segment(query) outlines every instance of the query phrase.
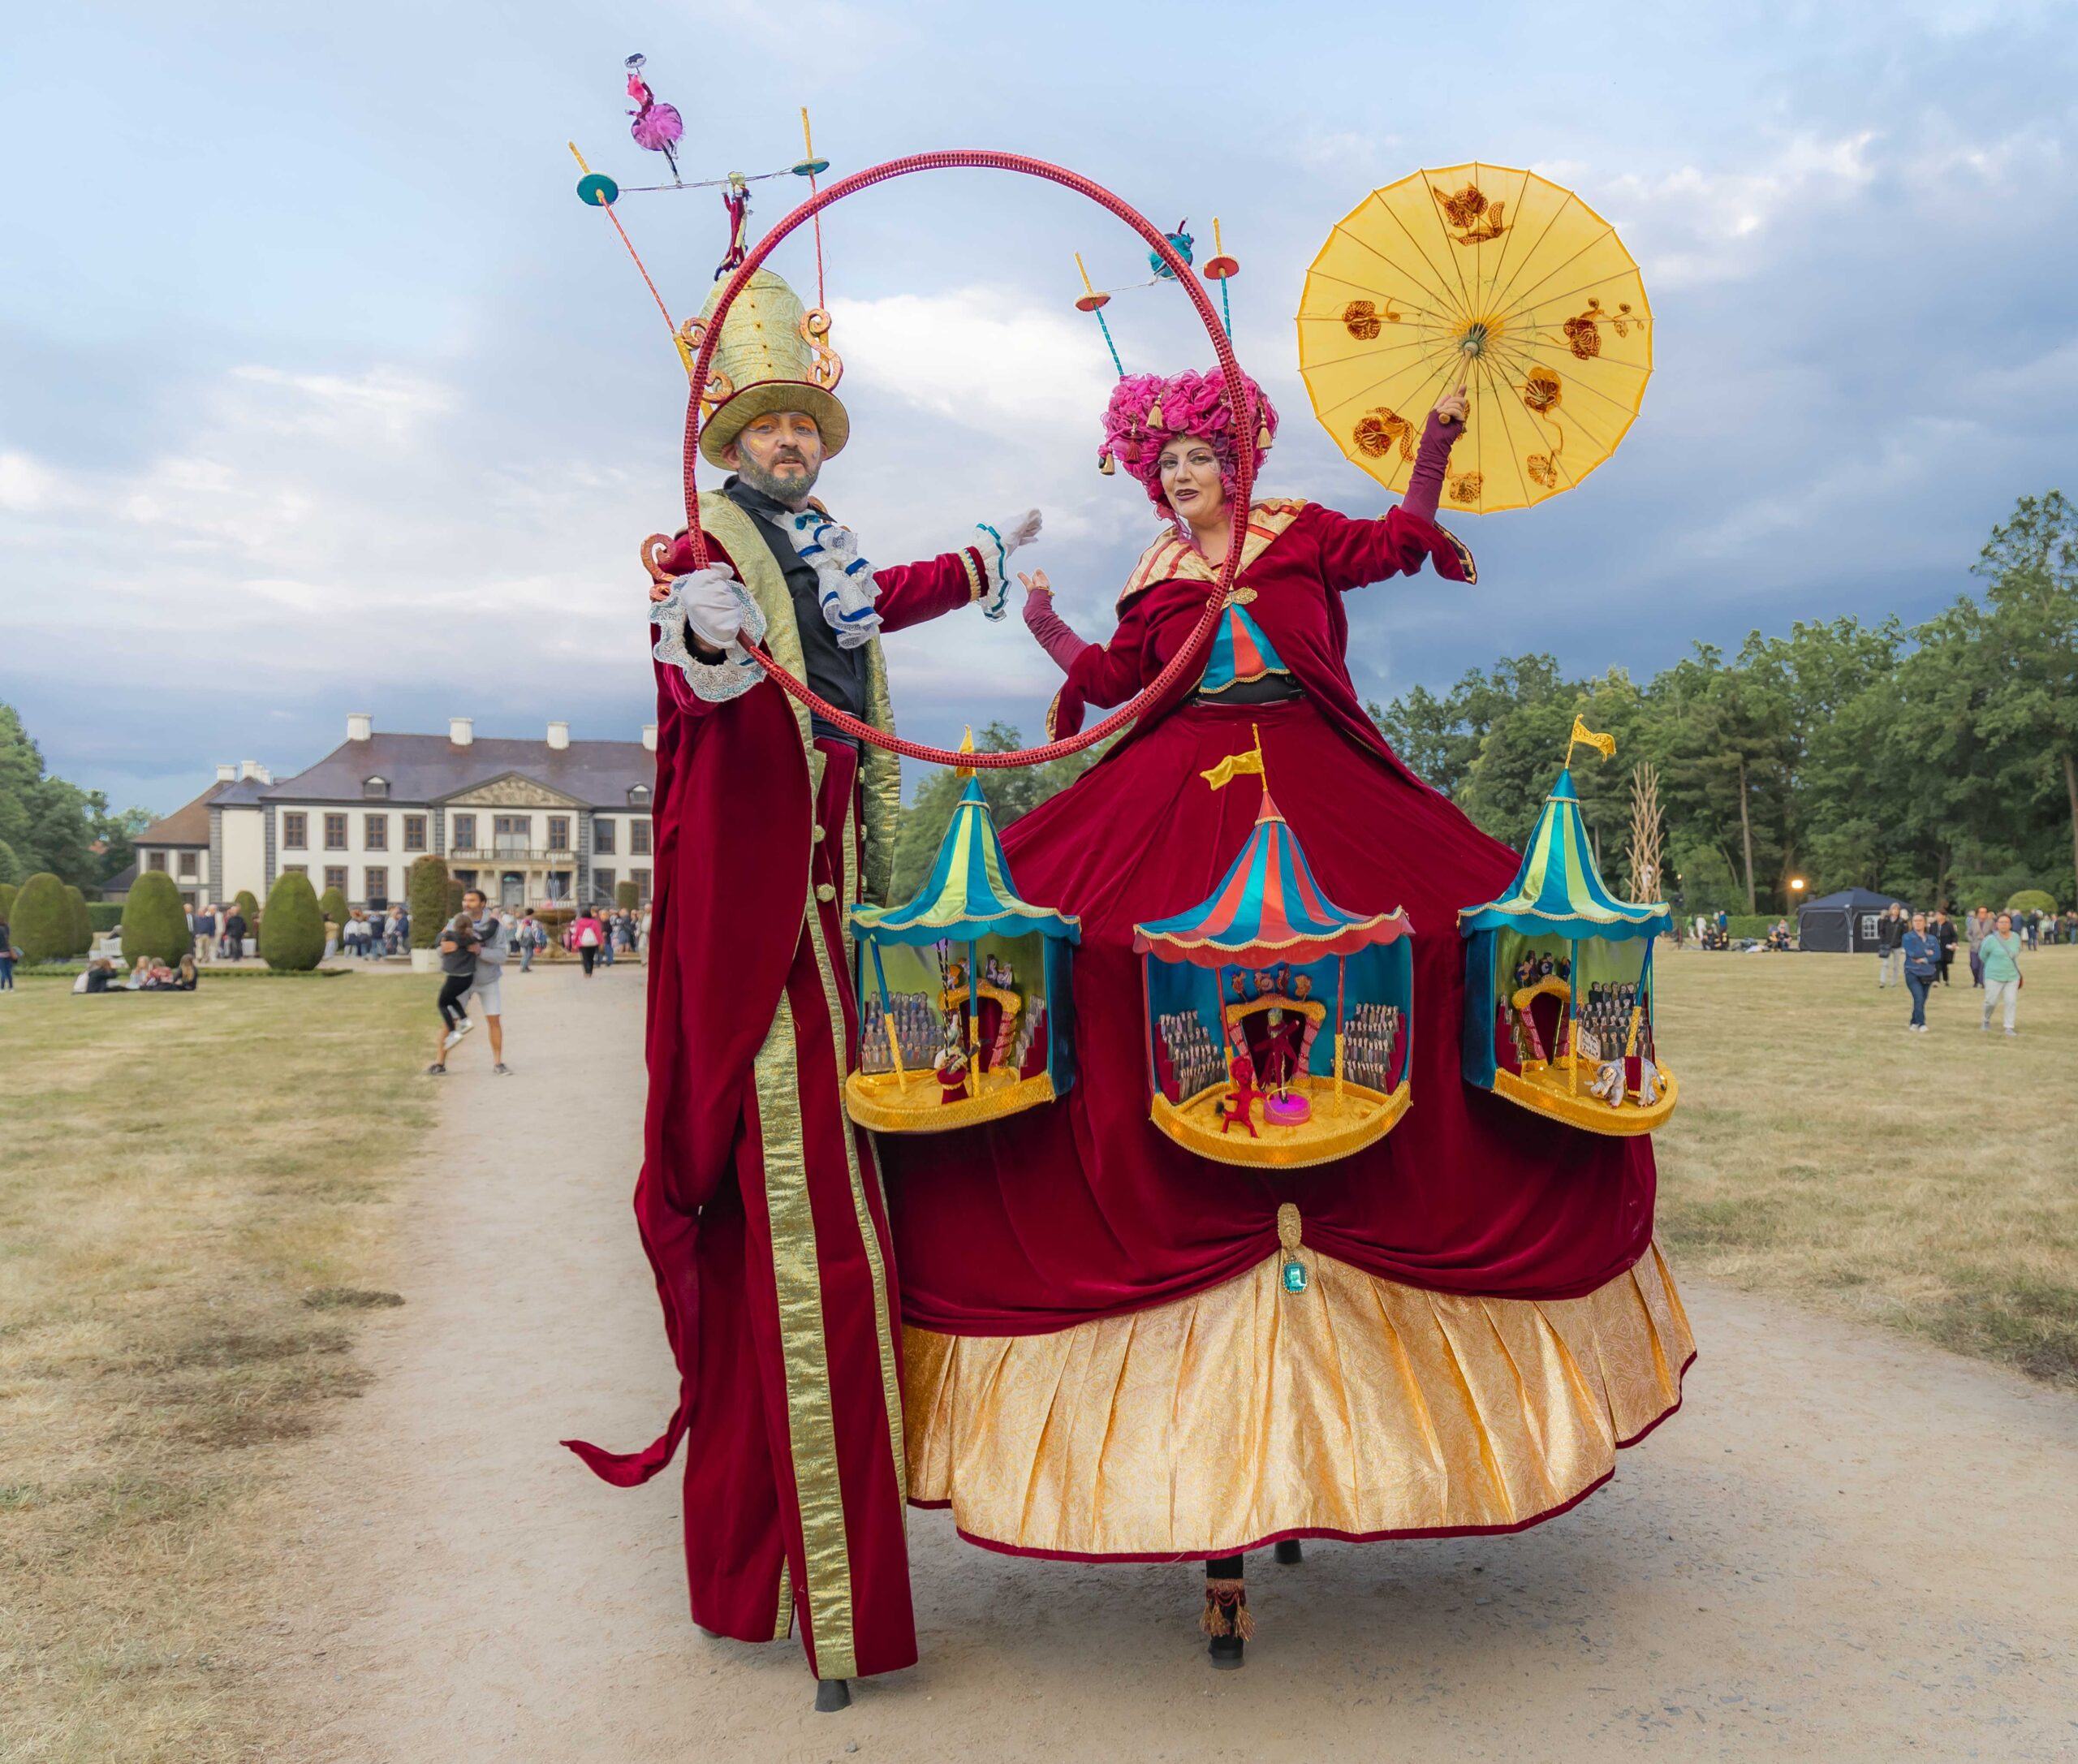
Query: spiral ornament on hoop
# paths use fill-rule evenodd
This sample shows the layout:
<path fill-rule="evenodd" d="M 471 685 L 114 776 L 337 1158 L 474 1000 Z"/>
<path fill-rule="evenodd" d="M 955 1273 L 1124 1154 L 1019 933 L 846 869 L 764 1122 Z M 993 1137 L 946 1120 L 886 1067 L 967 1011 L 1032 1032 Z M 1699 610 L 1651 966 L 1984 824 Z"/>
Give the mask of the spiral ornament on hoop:
<path fill-rule="evenodd" d="M 953 169 L 994 170 L 1037 177 L 1085 196 L 1130 226 L 1175 275 L 1204 324 L 1235 412 L 1248 410 L 1246 382 L 1220 317 L 1165 233 L 1119 197 L 1079 173 L 1027 156 L 993 150 L 965 149 L 913 154 L 861 170 L 813 194 L 773 227 L 731 273 L 699 339 L 685 423 L 683 475 L 688 540 L 696 568 L 705 567 L 710 555 L 699 518 L 696 476 L 702 388 L 709 384 L 723 317 L 778 244 L 833 203 L 877 184 L 916 172 Z M 1130 701 L 1088 731 L 1040 747 L 1002 753 L 957 752 L 891 736 L 826 702 L 782 669 L 759 645 L 739 639 L 775 685 L 846 735 L 906 757 L 941 766 L 1001 770 L 1039 765 L 1080 752 L 1123 730 L 1202 659 L 1239 567 L 1254 477 L 1252 449 L 1238 449 L 1228 551 L 1196 625 L 1162 672 Z"/>

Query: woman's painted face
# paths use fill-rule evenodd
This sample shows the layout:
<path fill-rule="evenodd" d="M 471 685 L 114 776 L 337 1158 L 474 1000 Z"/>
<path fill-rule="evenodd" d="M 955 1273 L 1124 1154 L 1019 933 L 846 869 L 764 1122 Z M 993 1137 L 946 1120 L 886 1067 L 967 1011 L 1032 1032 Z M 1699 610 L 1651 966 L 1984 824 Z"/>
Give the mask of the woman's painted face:
<path fill-rule="evenodd" d="M 1158 460 L 1163 495 L 1175 511 L 1189 524 L 1203 524 L 1216 515 L 1225 502 L 1218 458 L 1210 443 L 1199 438 L 1189 437 L 1175 438 L 1164 446 Z"/>

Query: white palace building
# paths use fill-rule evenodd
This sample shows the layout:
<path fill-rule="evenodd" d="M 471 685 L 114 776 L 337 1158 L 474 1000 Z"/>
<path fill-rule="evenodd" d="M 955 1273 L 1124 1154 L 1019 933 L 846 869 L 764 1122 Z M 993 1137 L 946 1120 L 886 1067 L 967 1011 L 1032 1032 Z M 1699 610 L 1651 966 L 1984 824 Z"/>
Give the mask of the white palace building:
<path fill-rule="evenodd" d="M 656 726 L 647 726 L 640 741 L 571 740 L 567 722 L 550 721 L 544 740 L 476 738 L 471 718 L 451 718 L 446 735 L 377 734 L 368 714 L 347 717 L 346 741 L 311 768 L 279 782 L 258 761 L 218 766 L 217 781 L 192 801 L 136 836 L 137 869 L 167 872 L 189 902 L 227 902 L 244 889 L 261 901 L 280 873 L 301 870 L 319 891 L 336 886 L 354 906 L 378 908 L 405 898 L 409 865 L 425 852 L 444 856 L 452 875 L 508 907 L 612 902 L 618 882 L 632 882 L 643 903 L 651 896 Z M 103 892 L 118 895 L 132 877 L 114 878 Z"/>

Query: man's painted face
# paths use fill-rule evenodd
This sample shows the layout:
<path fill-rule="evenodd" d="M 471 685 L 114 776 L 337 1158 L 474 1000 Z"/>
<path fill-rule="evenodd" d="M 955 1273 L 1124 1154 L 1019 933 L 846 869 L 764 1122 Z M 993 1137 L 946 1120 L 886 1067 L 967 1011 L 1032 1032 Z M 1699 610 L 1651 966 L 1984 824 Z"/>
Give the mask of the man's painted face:
<path fill-rule="evenodd" d="M 800 412 L 782 412 L 760 416 L 747 424 L 723 453 L 723 458 L 752 487 L 785 503 L 803 502 L 812 492 L 826 454 L 815 418 Z"/>

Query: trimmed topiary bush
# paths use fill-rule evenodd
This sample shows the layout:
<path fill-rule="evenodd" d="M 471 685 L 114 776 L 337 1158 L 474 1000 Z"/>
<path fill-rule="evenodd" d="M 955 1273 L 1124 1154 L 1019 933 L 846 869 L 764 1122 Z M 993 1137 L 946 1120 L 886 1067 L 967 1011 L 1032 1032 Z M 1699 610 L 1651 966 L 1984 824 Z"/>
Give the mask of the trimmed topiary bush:
<path fill-rule="evenodd" d="M 90 951 L 95 940 L 88 906 L 82 891 L 75 885 L 66 885 L 65 891 L 71 910 L 74 925 L 74 942 L 71 955 L 84 957 Z"/>
<path fill-rule="evenodd" d="M 2054 896 L 2046 891 L 2037 889 L 2026 889 L 2015 892 L 2007 902 L 2007 910 L 2017 914 L 2034 910 L 2049 915 L 2057 911 L 2057 906 Z"/>
<path fill-rule="evenodd" d="M 342 933 L 351 916 L 350 905 L 343 891 L 336 887 L 327 887 L 317 899 L 317 904 L 322 919 L 331 921 Z M 274 898 L 270 892 L 269 904 Z"/>
<path fill-rule="evenodd" d="M 18 891 L 17 885 L 0 881 L 0 922 L 11 920 L 14 904 Z"/>
<path fill-rule="evenodd" d="M 87 903 L 90 925 L 97 934 L 119 929 L 122 922 L 123 906 L 119 902 L 95 901 Z"/>
<path fill-rule="evenodd" d="M 467 891 L 465 885 L 458 879 L 451 877 L 446 884 L 445 898 L 446 911 L 445 917 L 450 921 L 463 910 Z"/>
<path fill-rule="evenodd" d="M 69 902 L 59 878 L 48 873 L 38 873 L 22 884 L 16 895 L 10 922 L 12 941 L 29 963 L 62 960 L 70 954 L 76 933 Z"/>
<path fill-rule="evenodd" d="M 162 871 L 147 871 L 140 876 L 128 894 L 122 930 L 121 947 L 125 961 L 133 964 L 142 956 L 173 964 L 192 948 L 181 897 L 172 878 Z"/>
<path fill-rule="evenodd" d="M 433 949 L 438 947 L 441 928 L 450 916 L 446 908 L 450 878 L 444 860 L 429 853 L 415 860 L 407 873 L 407 895 L 411 925 L 411 945 L 415 949 Z"/>
<path fill-rule="evenodd" d="M 631 880 L 623 879 L 615 884 L 614 904 L 619 911 L 634 911 L 639 904 L 639 891 L 636 883 Z"/>
<path fill-rule="evenodd" d="M 323 957 L 325 938 L 321 905 L 305 874 L 284 870 L 269 891 L 260 942 L 260 954 L 272 970 L 300 972 L 314 969 Z"/>
<path fill-rule="evenodd" d="M 259 902 L 249 890 L 239 890 L 236 895 L 233 904 L 235 909 L 245 920 L 247 936 L 257 937 L 261 925 L 261 916 Z"/>

